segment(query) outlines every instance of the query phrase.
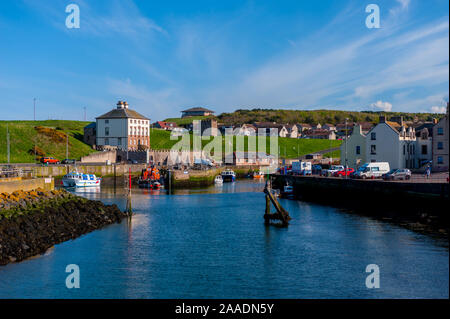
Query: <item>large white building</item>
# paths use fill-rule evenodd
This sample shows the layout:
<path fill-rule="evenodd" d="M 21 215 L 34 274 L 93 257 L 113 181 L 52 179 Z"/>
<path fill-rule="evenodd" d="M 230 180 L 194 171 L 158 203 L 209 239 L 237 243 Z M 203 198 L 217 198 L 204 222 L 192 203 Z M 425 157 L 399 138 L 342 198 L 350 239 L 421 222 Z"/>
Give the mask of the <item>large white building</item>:
<path fill-rule="evenodd" d="M 384 117 L 380 117 L 380 122 L 367 133 L 366 140 L 366 158 L 367 162 L 389 162 L 391 168 L 416 168 L 416 152 L 417 144 L 415 130 L 411 127 L 406 127 L 401 117 L 396 118 L 391 121 L 386 121 Z"/>
<path fill-rule="evenodd" d="M 133 110 L 129 109 L 127 102 L 118 101 L 116 108 L 96 118 L 96 145 L 105 148 L 112 147 L 127 150 L 125 149 L 131 150 L 146 149 L 150 147 L 150 120 L 144 116 Z"/>

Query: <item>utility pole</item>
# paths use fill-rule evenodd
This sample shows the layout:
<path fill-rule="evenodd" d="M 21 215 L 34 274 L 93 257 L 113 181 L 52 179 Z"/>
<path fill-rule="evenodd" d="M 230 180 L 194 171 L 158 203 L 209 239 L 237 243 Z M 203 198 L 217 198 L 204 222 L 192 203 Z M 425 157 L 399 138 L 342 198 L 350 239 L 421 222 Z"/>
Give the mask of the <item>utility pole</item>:
<path fill-rule="evenodd" d="M 37 135 L 35 135 L 34 138 L 34 163 L 36 160 L 36 141 Z M 36 98 L 33 99 L 34 111 L 34 121 L 36 121 Z"/>
<path fill-rule="evenodd" d="M 7 139 L 7 163 L 10 164 L 10 138 L 8 124 L 7 125 L 7 137 L 6 135 Z"/>
<path fill-rule="evenodd" d="M 66 132 L 66 159 L 70 158 L 69 157 L 69 142 L 68 135 Z"/>
<path fill-rule="evenodd" d="M 345 165 L 344 169 L 345 174 L 345 178 L 346 180 L 348 176 L 347 175 L 347 145 L 348 137 L 347 124 L 348 118 L 346 118 L 345 121 L 345 135 L 346 133 L 345 140 Z"/>

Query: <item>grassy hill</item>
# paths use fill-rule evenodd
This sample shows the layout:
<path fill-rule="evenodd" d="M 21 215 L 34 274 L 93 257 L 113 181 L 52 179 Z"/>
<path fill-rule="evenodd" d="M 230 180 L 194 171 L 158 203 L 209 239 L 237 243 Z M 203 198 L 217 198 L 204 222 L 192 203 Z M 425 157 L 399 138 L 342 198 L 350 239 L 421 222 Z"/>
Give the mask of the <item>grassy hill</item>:
<path fill-rule="evenodd" d="M 94 152 L 91 147 L 82 141 L 83 135 L 83 129 L 89 122 L 73 121 L 50 120 L 46 121 L 0 121 L 0 163 L 7 163 L 6 129 L 7 125 L 10 133 L 10 143 L 11 163 L 30 163 L 34 162 L 34 140 L 36 143 L 37 147 L 45 153 L 45 156 L 51 156 L 61 160 L 66 157 L 66 132 L 69 137 L 69 158 L 79 159 L 84 156 Z M 341 141 L 278 138 L 280 157 L 291 158 L 339 146 Z M 150 137 L 152 148 L 158 150 L 169 149 L 179 140 L 170 140 L 170 132 L 158 129 L 152 129 Z M 247 138 L 245 136 L 244 151 L 248 151 Z M 209 140 L 202 140 L 203 146 L 209 143 Z M 234 150 L 236 150 L 236 144 L 234 141 Z M 224 151 L 224 143 L 222 142 L 223 149 Z M 191 136 L 191 146 L 192 144 L 192 134 Z"/>
<path fill-rule="evenodd" d="M 332 148 L 339 147 L 342 141 L 336 140 L 306 139 L 280 138 L 278 139 L 279 151 L 279 157 L 284 158 L 296 158 L 300 156 Z M 150 142 L 152 146 L 152 149 L 169 149 L 179 141 L 177 140 L 170 140 L 170 133 L 171 132 L 159 129 L 152 129 L 150 137 L 151 138 Z M 244 137 L 244 151 L 248 151 L 248 138 Z M 202 140 L 202 145 L 204 146 L 212 141 L 213 140 Z M 269 138 L 266 138 L 266 150 L 269 151 Z M 225 143 L 224 142 L 224 137 L 222 137 L 222 151 L 224 152 Z M 236 137 L 234 137 L 233 149 L 236 150 Z M 339 152 L 333 152 L 332 155 L 337 156 Z M 192 147 L 192 133 L 190 136 Z"/>
<path fill-rule="evenodd" d="M 163 121 L 166 122 L 173 122 L 177 124 L 179 126 L 185 126 L 192 123 L 195 120 L 204 120 L 210 118 L 217 118 L 213 116 L 191 116 L 193 117 L 175 118 L 168 118 Z"/>
<path fill-rule="evenodd" d="M 45 156 L 52 156 L 61 160 L 66 157 L 66 141 L 65 134 L 68 134 L 69 140 L 69 157 L 77 159 L 94 151 L 90 146 L 82 142 L 83 134 L 83 129 L 89 122 L 73 121 L 50 120 L 46 121 L 0 121 L 0 163 L 7 163 L 7 157 L 6 128 L 8 124 L 10 136 L 10 153 L 11 163 L 30 163 L 34 161 L 34 155 L 33 150 L 35 141 L 38 148 L 45 152 Z M 37 126 L 40 132 L 36 129 Z"/>

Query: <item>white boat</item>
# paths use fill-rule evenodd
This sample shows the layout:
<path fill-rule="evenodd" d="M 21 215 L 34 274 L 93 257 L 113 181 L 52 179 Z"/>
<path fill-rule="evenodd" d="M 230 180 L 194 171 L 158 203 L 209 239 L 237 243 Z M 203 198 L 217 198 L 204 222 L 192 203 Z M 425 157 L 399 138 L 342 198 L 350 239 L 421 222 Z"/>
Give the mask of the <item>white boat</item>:
<path fill-rule="evenodd" d="M 217 184 L 223 184 L 223 179 L 221 175 L 217 175 L 214 180 L 214 183 Z"/>
<path fill-rule="evenodd" d="M 96 187 L 100 186 L 101 182 L 101 178 L 95 176 L 97 175 L 93 174 L 84 174 L 77 172 L 73 172 L 64 176 L 62 180 L 64 188 L 65 187 Z"/>
<path fill-rule="evenodd" d="M 234 182 L 236 178 L 235 172 L 230 169 L 226 169 L 224 172 L 223 170 L 221 174 L 223 181 L 224 182 Z"/>
<path fill-rule="evenodd" d="M 289 185 L 285 185 L 283 189 L 280 193 L 280 197 L 283 198 L 293 198 L 294 194 L 293 189 L 294 191 L 293 186 Z"/>

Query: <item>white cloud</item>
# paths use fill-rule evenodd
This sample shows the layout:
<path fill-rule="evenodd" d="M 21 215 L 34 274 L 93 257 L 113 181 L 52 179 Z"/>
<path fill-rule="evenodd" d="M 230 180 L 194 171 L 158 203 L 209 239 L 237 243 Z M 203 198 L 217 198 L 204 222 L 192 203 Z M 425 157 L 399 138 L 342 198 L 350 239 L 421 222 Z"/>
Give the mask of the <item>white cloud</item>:
<path fill-rule="evenodd" d="M 370 106 L 375 110 L 379 110 L 383 111 L 388 112 L 392 111 L 392 104 L 388 102 L 383 102 L 380 100 L 376 102 L 371 104 Z"/>
<path fill-rule="evenodd" d="M 446 113 L 446 107 L 444 106 L 432 106 L 431 108 L 431 112 L 434 113 Z"/>

